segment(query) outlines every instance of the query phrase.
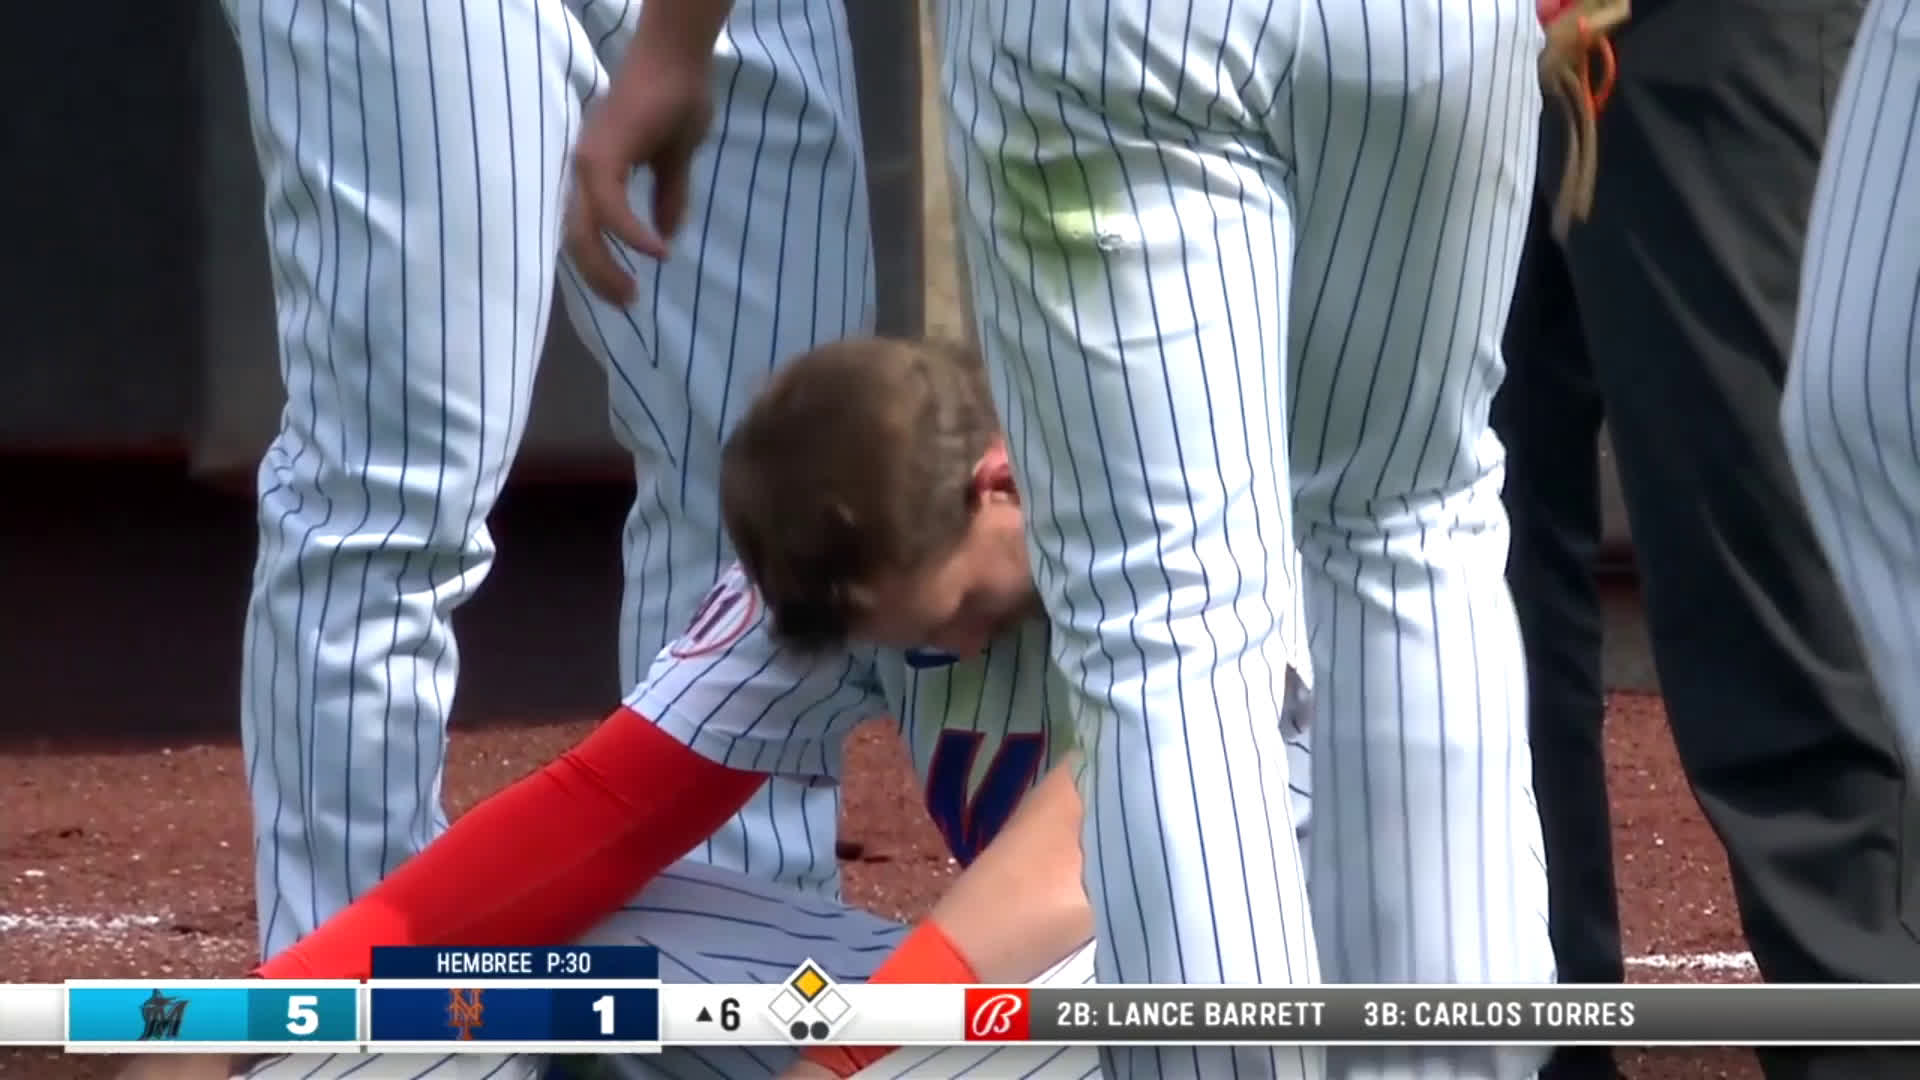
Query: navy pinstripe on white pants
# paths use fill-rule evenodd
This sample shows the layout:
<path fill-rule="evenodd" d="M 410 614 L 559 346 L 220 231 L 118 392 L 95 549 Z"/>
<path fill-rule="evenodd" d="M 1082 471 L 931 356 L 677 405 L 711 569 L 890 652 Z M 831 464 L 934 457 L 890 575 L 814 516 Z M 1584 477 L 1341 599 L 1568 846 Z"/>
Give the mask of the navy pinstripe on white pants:
<path fill-rule="evenodd" d="M 1534 982 L 1552 979 L 1538 818 L 1532 799 L 1520 641 L 1506 584 L 1501 449 L 1486 420 L 1504 369 L 1499 347 L 1530 203 L 1540 96 L 1534 65 L 1542 42 L 1533 5 L 1522 1 L 941 0 L 936 18 L 949 111 L 948 145 L 978 324 L 1027 506 L 1030 549 L 1089 766 L 1084 774 L 1086 883 L 1097 914 L 1099 979 L 1130 982 Z M 1140 1049 L 1106 1051 L 1108 1076 L 1519 1077 L 1536 1070 L 1537 1051 Z M 1286 667 L 1310 652 L 1315 685 L 1312 865 L 1305 865 L 1284 822 L 1287 769 L 1277 718 Z"/>
<path fill-rule="evenodd" d="M 1861 633 L 1876 681 L 1896 724 L 1908 769 L 1920 762 L 1920 420 L 1920 389 L 1915 366 L 1920 348 L 1920 5 L 1910 0 L 1873 0 L 1863 16 L 1839 91 L 1811 211 L 1803 268 L 1796 339 L 1781 410 L 1784 440 L 1812 522 Z"/>
<path fill-rule="evenodd" d="M 600 91 L 638 16 L 638 0 L 225 0 L 242 56 L 262 174 L 287 406 L 258 474 L 260 544 L 245 632 L 243 735 L 254 814 L 262 949 L 271 953 L 293 941 L 425 844 L 444 824 L 439 788 L 459 657 L 449 616 L 483 581 L 495 552 L 485 524 L 520 442 L 557 277 L 577 328 L 608 370 L 613 429 L 633 455 L 640 486 L 626 528 L 621 679 L 631 686 L 727 563 L 715 492 L 720 435 L 776 360 L 873 325 L 871 245 L 848 36 L 841 4 L 816 0 L 742 0 L 719 44 L 716 129 L 697 160 L 695 202 L 672 260 L 634 259 L 640 299 L 625 310 L 594 301 L 557 259 L 568 156 L 587 100 Z M 776 780 L 699 854 L 717 863 L 815 892 L 836 890 L 835 790 Z"/>

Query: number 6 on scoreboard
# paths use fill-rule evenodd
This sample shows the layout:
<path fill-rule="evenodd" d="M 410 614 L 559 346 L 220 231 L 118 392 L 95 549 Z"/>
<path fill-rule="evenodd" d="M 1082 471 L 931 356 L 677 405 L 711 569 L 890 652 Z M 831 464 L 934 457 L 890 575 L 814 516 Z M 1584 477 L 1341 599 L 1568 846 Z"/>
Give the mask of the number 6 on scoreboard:
<path fill-rule="evenodd" d="M 319 1026 L 319 1017 L 316 1009 L 319 999 L 316 995 L 290 995 L 287 999 L 288 1022 L 286 1026 L 287 1031 L 294 1036 L 303 1037 L 313 1034 Z"/>
<path fill-rule="evenodd" d="M 592 1009 L 599 1017 L 599 1031 L 602 1036 L 612 1036 L 615 1031 L 615 997 L 609 994 L 597 998 L 592 1004 Z"/>

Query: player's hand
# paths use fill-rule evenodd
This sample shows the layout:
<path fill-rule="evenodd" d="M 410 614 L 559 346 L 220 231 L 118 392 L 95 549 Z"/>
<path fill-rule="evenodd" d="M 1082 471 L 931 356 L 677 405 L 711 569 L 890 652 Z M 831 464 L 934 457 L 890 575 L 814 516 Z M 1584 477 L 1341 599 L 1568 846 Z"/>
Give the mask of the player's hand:
<path fill-rule="evenodd" d="M 154 1054 L 132 1058 L 117 1075 L 118 1080 L 229 1080 L 234 1071 L 234 1060 L 227 1055 L 217 1054 Z"/>
<path fill-rule="evenodd" d="M 573 155 L 573 193 L 566 224 L 565 247 L 588 286 L 605 299 L 624 305 L 632 302 L 635 284 L 611 246 L 615 240 L 648 257 L 666 259 L 670 238 L 682 222 L 689 200 L 691 158 L 708 131 L 713 111 L 711 92 L 711 51 L 696 56 L 672 43 L 653 44 L 636 39 L 607 93 L 589 112 Z M 650 224 L 641 222 L 630 202 L 628 185 L 635 169 L 650 169 L 654 180 Z"/>

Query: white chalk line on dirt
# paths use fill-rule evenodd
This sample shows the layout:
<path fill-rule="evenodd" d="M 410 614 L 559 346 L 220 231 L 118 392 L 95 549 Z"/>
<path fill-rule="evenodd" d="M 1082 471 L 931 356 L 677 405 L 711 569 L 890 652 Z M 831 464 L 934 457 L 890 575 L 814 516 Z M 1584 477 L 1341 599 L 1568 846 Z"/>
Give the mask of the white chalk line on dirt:
<path fill-rule="evenodd" d="M 0 934 L 93 934 L 110 935 L 170 925 L 173 916 L 162 914 L 134 914 L 92 915 L 29 911 L 16 913 L 0 912 Z M 1654 971 L 1683 972 L 1745 973 L 1758 970 L 1751 952 L 1721 952 L 1655 953 L 1626 958 L 1627 967 Z"/>
<path fill-rule="evenodd" d="M 1671 971 L 1741 973 L 1757 971 L 1757 965 L 1751 952 L 1712 952 L 1669 954 L 1652 954 L 1630 957 L 1625 960 L 1628 967 L 1659 971 Z"/>
<path fill-rule="evenodd" d="M 11 913 L 0 911 L 0 933 L 41 934 L 113 934 L 158 927 L 172 923 L 172 915 L 144 914 L 91 915 L 33 911 Z"/>

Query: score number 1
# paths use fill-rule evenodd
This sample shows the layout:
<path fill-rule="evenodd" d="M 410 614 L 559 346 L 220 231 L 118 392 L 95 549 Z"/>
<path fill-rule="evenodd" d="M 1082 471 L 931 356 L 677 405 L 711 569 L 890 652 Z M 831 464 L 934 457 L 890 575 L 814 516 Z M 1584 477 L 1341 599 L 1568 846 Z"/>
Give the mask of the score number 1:
<path fill-rule="evenodd" d="M 611 991 L 603 989 L 555 990 L 552 1004 L 552 1031 L 549 1037 L 556 1041 L 591 1041 L 610 1040 L 647 1043 L 656 1042 L 658 1034 L 658 993 L 652 988 Z"/>

